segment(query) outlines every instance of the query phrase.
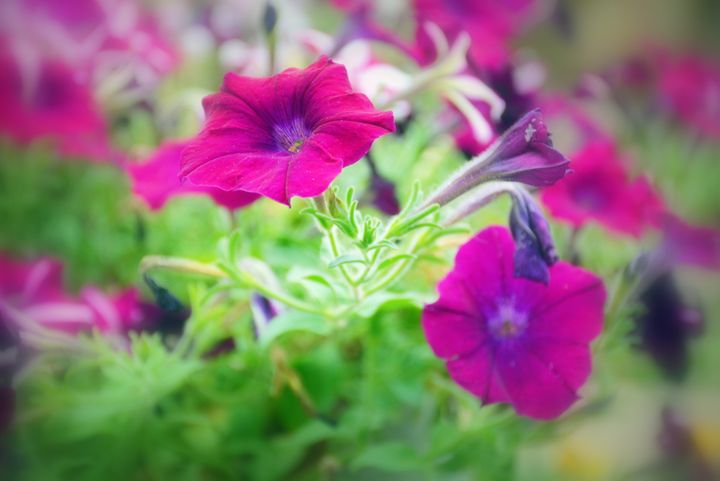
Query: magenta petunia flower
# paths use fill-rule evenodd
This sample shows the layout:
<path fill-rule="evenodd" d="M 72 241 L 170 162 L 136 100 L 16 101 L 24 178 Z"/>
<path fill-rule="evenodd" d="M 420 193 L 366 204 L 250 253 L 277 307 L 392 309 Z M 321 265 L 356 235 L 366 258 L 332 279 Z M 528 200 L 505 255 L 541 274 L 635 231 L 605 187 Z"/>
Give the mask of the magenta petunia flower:
<path fill-rule="evenodd" d="M 474 66 L 491 69 L 500 68 L 508 62 L 510 55 L 509 43 L 512 38 L 528 20 L 530 11 L 535 5 L 535 0 L 515 0 L 500 2 L 489 0 L 414 0 L 415 13 L 417 26 L 416 33 L 416 44 L 418 60 L 422 63 L 427 63 L 435 59 L 437 54 L 423 24 L 428 21 L 437 24 L 452 43 L 462 31 L 470 35 L 472 42 L 468 56 Z"/>
<path fill-rule="evenodd" d="M 705 269 L 720 270 L 720 230 L 712 227 L 691 225 L 681 218 L 672 214 L 666 213 L 660 217 L 664 236 L 662 250 L 665 259 L 673 262 Z"/>
<path fill-rule="evenodd" d="M 701 134 L 714 139 L 720 139 L 720 63 L 701 57 L 690 55 L 686 55 L 675 58 L 666 57 L 661 59 L 658 75 L 658 87 L 661 103 L 667 108 L 680 120 Z"/>
<path fill-rule="evenodd" d="M 62 264 L 57 260 L 50 258 L 43 258 L 30 262 L 22 262 L 0 255 L 0 272 L 4 273 L 0 280 L 0 317 L 20 331 L 29 327 L 28 322 L 72 334 L 95 329 L 107 334 L 124 334 L 139 325 L 141 312 L 138 307 L 137 290 L 129 289 L 110 296 L 91 286 L 86 286 L 81 292 L 79 297 L 71 296 L 64 291 L 62 281 Z"/>
<path fill-rule="evenodd" d="M 179 174 L 181 166 L 182 153 L 188 144 L 187 141 L 168 142 L 160 146 L 147 161 L 141 164 L 133 164 L 126 166 L 132 181 L 133 193 L 144 200 L 152 210 L 160 209 L 174 195 L 205 194 L 211 197 L 218 204 L 232 210 L 247 206 L 259 197 L 258 195 L 242 191 L 225 191 L 217 188 L 196 186 L 188 182 L 182 183 L 179 178 Z"/>
<path fill-rule="evenodd" d="M 566 221 L 575 227 L 580 227 L 591 221 L 597 221 L 607 228 L 618 233 L 638 237 L 648 228 L 656 226 L 659 213 L 663 211 L 663 202 L 659 196 L 645 177 L 631 178 L 614 144 L 605 140 L 588 144 L 572 157 L 571 166 L 574 172 L 561 182 L 543 190 L 541 199 L 553 216 Z"/>
<path fill-rule="evenodd" d="M 377 111 L 365 95 L 352 92 L 345 68 L 322 56 L 318 61 L 304 69 L 288 69 L 270 78 L 251 78 L 228 73 L 225 77 L 221 92 L 207 97 L 203 103 L 207 117 L 204 129 L 184 150 L 181 177 L 197 185 L 257 193 L 288 205 L 292 196 L 310 197 L 322 194 L 344 167 L 356 162 L 368 152 L 375 139 L 395 130 L 392 113 Z"/>
<path fill-rule="evenodd" d="M 591 371 L 591 357 L 589 344 L 601 331 L 606 293 L 601 279 L 590 272 L 563 262 L 553 265 L 548 286 L 513 276 L 513 255 L 515 247 L 507 228 L 489 227 L 475 236 L 457 252 L 454 269 L 439 283 L 439 300 L 425 307 L 422 322 L 426 337 L 435 354 L 445 360 L 451 377 L 462 387 L 482 399 L 485 404 L 510 403 L 519 414 L 538 419 L 552 419 L 558 417 L 578 400 L 577 390 L 585 383 Z"/>
<path fill-rule="evenodd" d="M 116 156 L 111 149 L 105 121 L 89 87 L 78 79 L 75 71 L 63 63 L 47 60 L 27 66 L 8 52 L 0 52 L 0 68 L 4 72 L 0 79 L 0 128 L 0 135 L 6 135 L 23 145 L 39 139 L 50 139 L 62 154 L 80 156 L 95 160 L 107 160 Z"/>

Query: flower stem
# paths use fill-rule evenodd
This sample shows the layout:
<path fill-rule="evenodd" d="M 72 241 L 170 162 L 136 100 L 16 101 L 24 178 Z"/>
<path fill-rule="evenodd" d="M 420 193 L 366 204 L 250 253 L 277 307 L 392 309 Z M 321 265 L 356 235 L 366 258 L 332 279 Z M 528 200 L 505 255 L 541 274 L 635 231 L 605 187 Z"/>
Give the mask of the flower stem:
<path fill-rule="evenodd" d="M 184 258 L 150 255 L 143 258 L 140 264 L 140 270 L 143 274 L 153 269 L 159 268 L 200 275 L 219 278 L 226 278 L 227 276 L 223 271 L 216 266 Z"/>

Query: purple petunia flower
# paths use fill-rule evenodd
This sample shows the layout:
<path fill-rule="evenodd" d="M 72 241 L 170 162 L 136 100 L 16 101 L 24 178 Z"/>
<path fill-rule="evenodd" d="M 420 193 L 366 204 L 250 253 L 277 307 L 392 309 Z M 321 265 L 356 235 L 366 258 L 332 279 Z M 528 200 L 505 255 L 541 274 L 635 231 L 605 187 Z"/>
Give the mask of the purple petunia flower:
<path fill-rule="evenodd" d="M 225 77 L 221 92 L 205 98 L 203 103 L 207 117 L 204 129 L 184 151 L 181 177 L 197 185 L 257 193 L 288 205 L 292 196 L 311 197 L 322 194 L 344 167 L 356 162 L 368 152 L 375 139 L 395 130 L 392 113 L 377 111 L 366 96 L 352 91 L 345 68 L 323 56 L 305 69 L 288 69 L 270 78 L 250 78 L 228 73 Z"/>
<path fill-rule="evenodd" d="M 165 143 L 156 150 L 149 160 L 141 164 L 128 165 L 127 169 L 132 181 L 132 189 L 134 194 L 140 197 L 154 210 L 160 209 L 174 195 L 205 194 L 209 196 L 218 204 L 232 210 L 247 206 L 259 197 L 258 195 L 242 191 L 226 191 L 210 187 L 199 187 L 187 182 L 183 184 L 178 177 L 180 170 L 182 153 L 189 142 L 180 141 Z"/>
<path fill-rule="evenodd" d="M 551 269 L 551 278 L 548 286 L 513 276 L 513 255 L 515 247 L 508 231 L 501 227 L 491 227 L 479 233 L 457 252 L 454 269 L 439 283 L 439 300 L 425 307 L 422 322 L 426 337 L 435 354 L 446 360 L 450 375 L 460 386 L 482 399 L 484 403 L 511 403 L 519 414 L 538 419 L 552 419 L 559 416 L 578 400 L 577 390 L 586 382 L 591 370 L 591 358 L 589 344 L 601 331 L 606 293 L 601 279 L 590 272 L 563 262 L 556 263 Z"/>
<path fill-rule="evenodd" d="M 539 109 L 527 113 L 500 137 L 487 151 L 472 160 L 459 170 L 425 202 L 426 206 L 433 203 L 444 205 L 482 183 L 494 180 L 512 181 L 540 187 L 550 186 L 565 176 L 571 170 L 567 167 L 570 161 L 561 153 L 553 148 L 550 136 Z"/>

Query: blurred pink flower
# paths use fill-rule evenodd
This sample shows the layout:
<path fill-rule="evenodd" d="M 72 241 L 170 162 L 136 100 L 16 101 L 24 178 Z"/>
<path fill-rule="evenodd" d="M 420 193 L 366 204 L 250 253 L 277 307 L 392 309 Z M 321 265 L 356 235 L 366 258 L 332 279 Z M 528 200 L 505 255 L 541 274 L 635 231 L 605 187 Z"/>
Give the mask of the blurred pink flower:
<path fill-rule="evenodd" d="M 141 318 L 136 289 L 129 289 L 109 296 L 91 285 L 82 289 L 79 297 L 71 296 L 64 291 L 62 281 L 62 264 L 58 260 L 50 258 L 42 258 L 29 262 L 18 261 L 0 254 L 0 271 L 4 273 L 0 281 L 0 316 L 21 331 L 38 325 L 47 328 L 63 331 L 71 334 L 96 329 L 105 334 L 122 335 L 139 325 Z"/>
<path fill-rule="evenodd" d="M 577 390 L 585 383 L 591 371 L 591 358 L 589 344 L 601 331 L 606 293 L 601 279 L 591 273 L 563 262 L 553 265 L 548 286 L 513 276 L 513 254 L 515 247 L 507 228 L 491 227 L 479 233 L 457 252 L 454 269 L 439 283 L 439 300 L 425 307 L 422 322 L 426 337 L 435 354 L 445 360 L 451 377 L 462 387 L 482 399 L 485 404 L 510 403 L 519 414 L 538 419 L 553 419 L 565 412 L 578 398 Z"/>
<path fill-rule="evenodd" d="M 93 94 L 86 84 L 80 81 L 75 70 L 60 62 L 45 59 L 38 64 L 27 64 L 5 52 L 0 52 L 0 69 L 4 72 L 0 79 L 0 135 L 6 135 L 24 145 L 36 140 L 42 139 L 51 140 L 62 154 L 97 160 L 107 160 L 114 157 L 106 130 L 106 123 L 93 98 Z"/>
<path fill-rule="evenodd" d="M 428 21 L 437 24 L 446 35 L 451 44 L 463 30 L 470 35 L 472 42 L 468 55 L 471 65 L 481 68 L 493 69 L 501 67 L 508 62 L 510 55 L 509 41 L 527 21 L 530 13 L 535 4 L 535 0 L 512 0 L 500 2 L 489 0 L 414 0 L 416 22 L 416 43 L 417 55 L 419 62 L 425 64 L 434 60 L 437 53 L 423 24 Z"/>
<path fill-rule="evenodd" d="M 680 120 L 701 134 L 714 139 L 720 139 L 720 63 L 710 59 L 688 54 L 688 55 L 673 57 L 666 55 L 660 59 L 658 77 L 658 89 L 661 103 L 666 107 Z"/>
<path fill-rule="evenodd" d="M 166 39 L 152 14 L 138 0 L 65 0 L 61 2 L 53 0 L 9 0 L 3 4 L 0 28 L 11 40 L 13 49 L 25 56 L 47 57 L 67 63 L 86 77 L 87 81 L 99 81 L 112 72 L 122 70 L 127 73 L 127 81 L 142 85 L 154 82 L 162 75 L 173 69 L 179 61 L 179 57 L 173 45 Z"/>
<path fill-rule="evenodd" d="M 712 227 L 691 225 L 676 215 L 670 214 L 663 214 L 661 223 L 664 236 L 663 243 L 663 251 L 673 262 L 706 269 L 720 270 L 720 230 Z"/>
<path fill-rule="evenodd" d="M 225 77 L 221 92 L 205 98 L 203 103 L 207 118 L 204 129 L 184 151 L 181 177 L 197 185 L 257 193 L 288 205 L 292 196 L 309 197 L 321 194 L 344 168 L 356 162 L 368 152 L 375 139 L 395 130 L 392 113 L 377 111 L 365 95 L 352 92 L 345 68 L 322 56 L 318 61 L 304 69 L 289 69 L 269 78 L 251 78 L 228 73 Z"/>
<path fill-rule="evenodd" d="M 205 194 L 209 196 L 218 204 L 232 210 L 247 206 L 259 197 L 259 195 L 241 191 L 224 191 L 216 188 L 195 186 L 189 182 L 182 183 L 179 178 L 183 150 L 188 145 L 189 141 L 176 141 L 165 143 L 158 148 L 147 161 L 139 164 L 128 164 L 127 169 L 131 179 L 133 193 L 144 200 L 152 210 L 161 209 L 170 198 L 177 195 L 200 194 Z"/>
<path fill-rule="evenodd" d="M 664 210 L 662 200 L 645 177 L 631 179 L 624 162 L 613 143 L 603 139 L 586 145 L 571 158 L 570 168 L 574 171 L 562 181 L 543 190 L 541 198 L 553 217 L 566 221 L 578 229 L 590 221 L 597 221 L 607 228 L 618 233 L 638 237 L 649 227 L 657 226 L 658 214 Z"/>

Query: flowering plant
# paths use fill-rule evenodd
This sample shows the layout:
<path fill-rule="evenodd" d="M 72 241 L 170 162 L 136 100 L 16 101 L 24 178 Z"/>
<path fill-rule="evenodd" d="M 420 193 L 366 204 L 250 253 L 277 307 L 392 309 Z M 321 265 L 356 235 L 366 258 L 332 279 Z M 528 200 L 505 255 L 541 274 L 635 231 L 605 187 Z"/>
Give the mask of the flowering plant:
<path fill-rule="evenodd" d="M 0 24 L 0 61 L 8 74 L 0 80 L 0 98 L 6 99 L 0 119 L 0 471 L 17 480 L 143 480 L 588 479 L 714 479 L 720 458 L 717 447 L 716 331 L 706 319 L 720 311 L 714 291 L 720 258 L 717 198 L 714 158 L 713 112 L 691 89 L 697 76 L 710 93 L 718 83 L 710 61 L 693 56 L 687 80 L 674 56 L 654 51 L 636 79 L 627 65 L 585 75 L 575 90 L 558 92 L 543 86 L 542 54 L 530 62 L 514 51 L 523 33 L 549 19 L 565 35 L 568 5 L 537 0 L 493 1 L 416 0 L 402 7 L 369 0 L 321 2 L 178 2 L 175 8 L 126 0 L 74 0 L 60 10 L 51 0 L 9 1 Z M 617 452 L 631 429 L 637 441 L 631 462 Z"/>

